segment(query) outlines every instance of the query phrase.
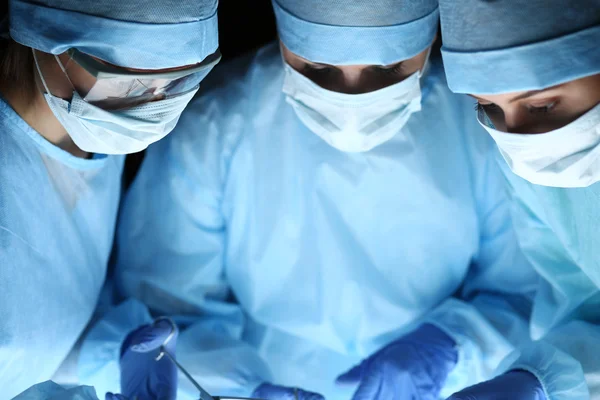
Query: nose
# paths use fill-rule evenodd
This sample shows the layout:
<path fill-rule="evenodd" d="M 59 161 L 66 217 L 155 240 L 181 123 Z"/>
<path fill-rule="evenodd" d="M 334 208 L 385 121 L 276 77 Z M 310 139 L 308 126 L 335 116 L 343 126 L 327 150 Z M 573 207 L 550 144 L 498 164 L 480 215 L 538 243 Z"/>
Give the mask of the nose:
<path fill-rule="evenodd" d="M 500 125 L 502 130 L 509 133 L 529 133 L 529 126 L 528 115 L 522 110 L 518 108 L 510 108 L 508 109 L 503 109 L 503 126 Z"/>
<path fill-rule="evenodd" d="M 553 121 L 545 116 L 539 116 L 530 114 L 526 109 L 504 112 L 504 127 L 500 129 L 508 133 L 521 134 L 539 134 L 548 132 L 561 126 L 554 126 Z"/>
<path fill-rule="evenodd" d="M 355 66 L 347 66 L 339 68 L 342 72 L 343 79 L 337 91 L 348 94 L 359 94 L 367 92 L 369 90 L 364 79 L 362 75 L 363 67 Z"/>

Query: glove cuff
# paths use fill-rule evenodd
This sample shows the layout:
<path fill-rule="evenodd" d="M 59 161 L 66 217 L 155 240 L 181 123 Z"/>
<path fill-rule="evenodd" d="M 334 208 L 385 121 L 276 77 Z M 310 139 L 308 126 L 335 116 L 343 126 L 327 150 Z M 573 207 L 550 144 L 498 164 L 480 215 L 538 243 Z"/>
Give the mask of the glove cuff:
<path fill-rule="evenodd" d="M 524 370 L 534 375 L 540 383 L 548 400 L 590 400 L 589 390 L 586 384 L 583 370 L 580 363 L 572 357 L 546 342 L 538 341 L 523 349 L 514 352 L 503 361 L 500 368 L 511 370 Z"/>
<path fill-rule="evenodd" d="M 514 348 L 490 323 L 480 316 L 479 312 L 471 305 L 451 298 L 447 300 L 429 314 L 424 321 L 437 327 L 453 339 L 458 356 L 458 361 L 455 367 L 449 374 L 441 393 L 441 397 L 446 397 L 467 387 L 491 378 L 498 365 Z M 479 340 L 479 338 L 487 338 L 487 340 Z"/>

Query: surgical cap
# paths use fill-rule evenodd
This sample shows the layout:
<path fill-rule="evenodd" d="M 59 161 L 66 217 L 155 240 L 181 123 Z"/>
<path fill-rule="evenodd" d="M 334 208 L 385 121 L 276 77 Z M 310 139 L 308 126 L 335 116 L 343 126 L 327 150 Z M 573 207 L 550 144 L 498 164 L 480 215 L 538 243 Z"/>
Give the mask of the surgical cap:
<path fill-rule="evenodd" d="M 415 56 L 431 45 L 436 35 L 439 15 L 436 0 L 272 0 L 277 20 L 279 36 L 284 45 L 292 52 L 312 62 L 336 65 L 389 65 Z"/>
<path fill-rule="evenodd" d="M 23 45 L 52 54 L 59 54 L 74 48 L 118 66 L 141 69 L 160 69 L 176 67 L 198 63 L 218 49 L 217 0 L 10 0 L 10 26 L 12 38 Z"/>
<path fill-rule="evenodd" d="M 449 86 L 456 93 L 492 94 L 541 89 L 595 74 L 600 72 L 600 0 L 520 0 L 502 1 L 480 0 L 439 0 L 443 43 L 442 52 Z"/>

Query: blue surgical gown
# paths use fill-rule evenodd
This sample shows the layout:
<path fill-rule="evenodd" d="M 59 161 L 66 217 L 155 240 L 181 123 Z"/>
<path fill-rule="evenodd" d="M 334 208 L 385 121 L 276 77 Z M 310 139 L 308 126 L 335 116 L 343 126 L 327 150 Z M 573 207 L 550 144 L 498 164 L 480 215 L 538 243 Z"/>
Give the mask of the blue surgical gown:
<path fill-rule="evenodd" d="M 512 173 L 504 160 L 498 159 L 508 184 L 516 232 L 521 246 L 526 256 L 542 278 L 533 306 L 531 325 L 532 337 L 541 341 L 517 351 L 518 358 L 513 365 L 530 370 L 541 379 L 552 399 L 585 399 L 588 385 L 591 398 L 600 398 L 600 267 L 600 183 L 584 188 L 557 188 L 534 185 Z"/>
<path fill-rule="evenodd" d="M 435 60 L 423 85 L 422 108 L 392 140 L 366 153 L 343 153 L 329 146 L 300 122 L 282 92 L 284 69 L 277 45 L 272 45 L 217 72 L 210 86 L 186 111 L 172 135 L 151 146 L 125 203 L 118 231 L 118 256 L 116 278 L 124 294 L 141 300 L 155 313 L 198 318 L 181 332 L 177 353 L 180 362 L 213 395 L 249 395 L 262 380 L 319 392 L 329 400 L 348 399 L 354 388 L 334 386 L 336 376 L 424 321 L 430 321 L 448 332 L 458 344 L 459 360 L 444 388 L 444 395 L 488 377 L 507 353 L 528 336 L 529 295 L 536 289 L 537 278 L 518 247 L 510 219 L 504 181 L 492 154 L 493 142 L 472 118 L 473 101 L 448 91 L 439 62 Z M 134 326 L 118 329 L 117 324 L 133 320 L 138 324 L 140 312 L 125 307 L 93 330 L 80 358 L 81 382 L 94 385 L 99 392 L 117 390 L 118 331 L 123 335 Z M 181 378 L 179 398 L 192 399 L 197 393 Z M 103 368 L 102 363 L 112 363 L 114 368 Z"/>
<path fill-rule="evenodd" d="M 112 245 L 120 193 L 123 157 L 96 156 L 92 159 L 77 158 L 46 141 L 23 120 L 15 112 L 4 100 L 0 99 L 0 385 L 3 398 L 10 398 L 34 384 L 51 378 L 69 352 L 90 319 L 105 277 L 106 267 Z"/>

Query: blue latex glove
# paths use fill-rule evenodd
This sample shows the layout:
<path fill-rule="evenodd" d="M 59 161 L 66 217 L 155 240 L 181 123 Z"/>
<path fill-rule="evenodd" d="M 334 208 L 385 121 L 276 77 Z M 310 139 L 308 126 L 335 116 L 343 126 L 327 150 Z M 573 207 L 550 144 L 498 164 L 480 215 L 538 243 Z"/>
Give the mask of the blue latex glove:
<path fill-rule="evenodd" d="M 140 400 L 175 400 L 177 388 L 177 367 L 166 355 L 156 362 L 156 358 L 160 352 L 160 347 L 173 331 L 175 336 L 164 346 L 174 357 L 177 334 L 176 328 L 169 320 L 161 319 L 152 324 L 143 326 L 131 332 L 126 338 L 121 348 L 120 368 L 121 372 L 121 391 L 124 396 L 131 399 L 136 398 Z"/>
<path fill-rule="evenodd" d="M 297 389 L 274 385 L 268 383 L 264 383 L 255 389 L 251 397 L 266 400 L 324 400 L 323 396 L 319 394 L 302 390 L 303 389 Z"/>
<path fill-rule="evenodd" d="M 453 339 L 436 327 L 430 324 L 425 324 L 417 329 L 385 347 L 366 359 L 362 363 L 339 377 L 336 382 L 340 384 L 359 384 L 352 400 L 402 400 L 406 399 L 437 400 L 441 389 L 449 373 L 457 363 L 457 352 Z"/>
<path fill-rule="evenodd" d="M 452 395 L 448 400 L 546 400 L 546 396 L 541 384 L 534 375 L 529 372 L 522 370 L 510 371 L 491 380 L 474 385 Z"/>

